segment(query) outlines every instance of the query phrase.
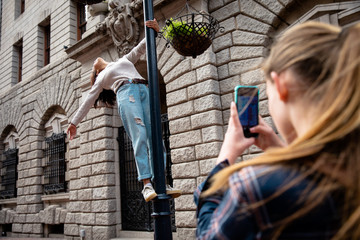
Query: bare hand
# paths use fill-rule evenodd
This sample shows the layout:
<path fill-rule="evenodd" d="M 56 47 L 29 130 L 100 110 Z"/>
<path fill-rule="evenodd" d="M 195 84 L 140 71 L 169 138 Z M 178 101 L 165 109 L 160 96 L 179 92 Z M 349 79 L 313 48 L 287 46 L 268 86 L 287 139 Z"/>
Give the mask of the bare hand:
<path fill-rule="evenodd" d="M 160 29 L 158 23 L 156 19 L 154 17 L 154 20 L 149 20 L 145 22 L 145 25 L 148 27 L 153 29 L 157 32 L 159 32 Z"/>
<path fill-rule="evenodd" d="M 255 126 L 250 129 L 250 132 L 259 134 L 257 138 L 255 140 L 255 145 L 260 148 L 260 149 L 265 150 L 269 147 L 282 147 L 286 146 L 285 142 L 282 141 L 274 131 L 271 126 L 268 125 L 263 119 L 264 118 L 259 117 L 259 125 Z"/>
<path fill-rule="evenodd" d="M 70 124 L 67 130 L 67 134 L 69 135 L 69 139 L 72 140 L 73 140 L 73 139 L 76 135 L 76 126 L 74 124 Z"/>
<path fill-rule="evenodd" d="M 227 158 L 230 164 L 235 163 L 236 159 L 249 147 L 255 142 L 255 138 L 245 138 L 243 132 L 243 131 L 238 115 L 235 103 L 233 101 L 231 104 L 231 112 L 229 122 L 229 124 L 222 147 L 221 148 L 219 156 L 217 160 L 217 164 L 221 162 Z"/>

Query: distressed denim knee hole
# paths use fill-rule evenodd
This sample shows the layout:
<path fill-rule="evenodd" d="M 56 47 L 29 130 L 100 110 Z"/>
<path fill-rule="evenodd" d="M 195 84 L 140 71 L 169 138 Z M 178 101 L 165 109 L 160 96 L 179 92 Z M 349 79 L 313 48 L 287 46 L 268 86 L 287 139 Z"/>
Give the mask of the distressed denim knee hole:
<path fill-rule="evenodd" d="M 145 126 L 141 118 L 136 118 L 138 117 L 134 118 L 136 124 L 143 126 Z"/>
<path fill-rule="evenodd" d="M 133 102 L 134 104 L 135 100 L 135 99 L 133 95 L 130 95 L 129 98 L 129 102 Z"/>

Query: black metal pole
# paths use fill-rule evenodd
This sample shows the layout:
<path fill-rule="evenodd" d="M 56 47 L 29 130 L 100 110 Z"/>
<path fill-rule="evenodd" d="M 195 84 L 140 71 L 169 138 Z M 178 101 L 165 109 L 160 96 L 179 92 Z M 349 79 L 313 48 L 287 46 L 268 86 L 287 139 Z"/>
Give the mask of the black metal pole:
<path fill-rule="evenodd" d="M 154 227 L 155 231 L 154 235 L 154 239 L 168 240 L 172 240 L 171 217 L 170 206 L 169 201 L 170 197 L 166 193 L 164 157 L 161 122 L 160 103 L 157 64 L 157 58 L 155 36 L 155 30 L 145 27 L 147 54 L 147 67 L 149 84 L 150 104 L 151 124 L 153 156 L 154 162 L 153 164 L 154 168 L 154 181 L 155 189 L 158 195 L 158 197 L 153 200 L 154 211 L 152 215 L 154 218 Z M 152 0 L 144 0 L 144 19 L 145 21 L 154 19 L 153 8 L 153 4 Z"/>

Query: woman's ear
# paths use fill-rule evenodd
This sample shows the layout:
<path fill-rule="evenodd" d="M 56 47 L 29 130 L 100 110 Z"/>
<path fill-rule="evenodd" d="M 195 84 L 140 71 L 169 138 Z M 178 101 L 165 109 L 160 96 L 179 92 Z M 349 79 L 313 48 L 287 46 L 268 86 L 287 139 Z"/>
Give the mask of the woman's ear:
<path fill-rule="evenodd" d="M 284 101 L 285 103 L 288 99 L 288 88 L 286 84 L 286 82 L 284 78 L 284 75 L 282 74 L 279 75 L 279 74 L 275 72 L 271 72 L 271 77 L 273 80 L 275 84 L 277 92 L 279 96 L 280 100 Z"/>

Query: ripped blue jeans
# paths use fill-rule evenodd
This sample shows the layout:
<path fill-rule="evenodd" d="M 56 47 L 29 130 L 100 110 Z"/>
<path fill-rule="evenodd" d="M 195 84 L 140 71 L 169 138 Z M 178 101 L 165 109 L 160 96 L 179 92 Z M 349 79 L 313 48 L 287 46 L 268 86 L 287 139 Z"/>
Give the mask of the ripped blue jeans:
<path fill-rule="evenodd" d="M 119 88 L 116 95 L 117 97 L 118 110 L 126 132 L 130 139 L 131 139 L 134 152 L 138 175 L 138 180 L 153 178 L 153 167 L 152 165 L 153 161 L 151 137 L 150 111 L 149 98 L 149 90 L 147 86 L 143 84 L 135 84 L 132 83 L 123 85 Z M 166 164 L 166 154 L 164 150 L 164 160 Z"/>

